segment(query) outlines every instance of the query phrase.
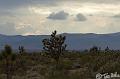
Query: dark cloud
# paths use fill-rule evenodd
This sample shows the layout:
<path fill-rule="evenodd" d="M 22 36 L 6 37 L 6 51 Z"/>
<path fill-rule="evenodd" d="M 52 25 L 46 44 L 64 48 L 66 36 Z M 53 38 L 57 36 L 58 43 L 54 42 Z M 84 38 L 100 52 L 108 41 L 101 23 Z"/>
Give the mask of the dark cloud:
<path fill-rule="evenodd" d="M 118 14 L 116 15 L 112 16 L 115 18 L 120 18 L 120 14 Z"/>
<path fill-rule="evenodd" d="M 40 3 L 40 5 L 53 6 L 57 5 L 57 4 L 59 0 L 33 0 L 30 2 L 34 5 L 37 5 L 35 4 L 39 5 Z"/>
<path fill-rule="evenodd" d="M 25 12 L 28 12 L 26 11 L 17 12 L 17 10 L 20 10 L 28 8 L 30 6 L 36 6 L 40 7 L 44 6 L 48 7 L 49 6 L 55 6 L 57 1 L 59 0 L 0 0 L 0 16 L 10 16 L 14 17 L 16 15 L 22 15 L 22 13 L 25 14 Z M 18 9 L 21 8 L 23 9 Z"/>
<path fill-rule="evenodd" d="M 66 2 L 67 1 L 71 2 L 74 0 L 0 0 L 0 9 L 11 9 L 15 8 L 28 6 L 35 5 L 42 5 L 40 6 L 44 5 L 47 6 L 45 5 L 50 6 L 51 6 L 59 4 L 62 5 L 61 2 Z M 75 2 L 84 2 L 97 3 L 112 3 L 110 4 L 116 3 L 120 3 L 120 0 L 75 0 Z"/>
<path fill-rule="evenodd" d="M 80 2 L 84 2 L 97 3 L 103 3 L 107 4 L 108 3 L 109 4 L 120 3 L 120 0 L 80 0 Z"/>
<path fill-rule="evenodd" d="M 59 11 L 61 12 L 54 13 L 54 12 L 50 14 L 47 18 L 49 19 L 56 20 L 64 20 L 68 18 L 69 14 L 63 11 Z"/>
<path fill-rule="evenodd" d="M 76 19 L 74 20 L 79 21 L 86 21 L 87 20 L 85 16 L 82 14 L 80 13 L 76 15 Z"/>
<path fill-rule="evenodd" d="M 52 5 L 50 6 L 57 4 L 55 3 L 59 0 L 0 0 L 0 9 L 15 9 L 20 7 L 24 7 L 29 6 L 36 5 L 40 4 L 38 5 Z"/>
<path fill-rule="evenodd" d="M 7 11 L 3 10 L 5 11 L 0 11 L 0 16 L 4 17 L 3 16 L 15 17 L 15 13 L 14 13 L 10 11 Z"/>
<path fill-rule="evenodd" d="M 30 1 L 28 0 L 0 0 L 0 9 L 9 9 L 21 7 L 29 4 Z"/>
<path fill-rule="evenodd" d="M 15 24 L 14 23 L 6 22 L 8 23 L 0 24 L 0 34 L 10 34 L 8 35 L 16 34 Z"/>

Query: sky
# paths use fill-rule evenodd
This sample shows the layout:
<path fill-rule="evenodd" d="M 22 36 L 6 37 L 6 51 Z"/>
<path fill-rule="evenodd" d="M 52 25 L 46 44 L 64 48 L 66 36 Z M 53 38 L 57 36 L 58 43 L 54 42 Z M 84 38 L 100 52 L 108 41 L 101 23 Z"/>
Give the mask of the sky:
<path fill-rule="evenodd" d="M 42 35 L 51 34 L 52 31 L 57 30 L 59 34 L 60 33 L 99 33 L 97 34 L 111 33 L 120 32 L 120 0 L 0 0 L 0 34 L 13 35 Z"/>

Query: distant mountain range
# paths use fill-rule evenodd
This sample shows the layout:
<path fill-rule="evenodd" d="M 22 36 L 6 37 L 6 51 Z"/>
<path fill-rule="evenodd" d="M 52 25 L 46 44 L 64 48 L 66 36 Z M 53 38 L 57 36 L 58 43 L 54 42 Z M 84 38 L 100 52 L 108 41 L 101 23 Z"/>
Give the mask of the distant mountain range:
<path fill-rule="evenodd" d="M 83 34 L 77 34 L 63 33 L 62 35 L 66 36 L 66 42 L 65 42 L 68 46 L 67 45 L 67 49 L 72 50 L 81 50 L 88 49 L 94 46 L 97 46 L 102 48 L 103 49 L 107 47 L 107 46 L 112 49 L 120 49 L 120 33 L 118 32 L 119 33 L 103 34 L 95 34 L 91 33 Z M 43 45 L 42 44 L 42 39 L 47 38 L 49 38 L 49 35 L 31 35 L 25 36 L 17 35 L 13 36 L 3 35 L 1 33 L 0 38 L 0 49 L 3 49 L 5 44 L 11 45 L 13 49 L 16 49 L 14 50 L 18 49 L 19 46 L 23 46 L 27 49 L 25 50 L 42 50 Z"/>

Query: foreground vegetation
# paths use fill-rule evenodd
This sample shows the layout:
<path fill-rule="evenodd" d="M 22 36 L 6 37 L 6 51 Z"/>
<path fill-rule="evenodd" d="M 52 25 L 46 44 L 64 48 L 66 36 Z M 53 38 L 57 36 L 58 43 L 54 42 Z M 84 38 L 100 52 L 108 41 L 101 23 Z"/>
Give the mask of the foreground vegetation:
<path fill-rule="evenodd" d="M 14 62 L 12 66 L 13 68 L 13 74 L 12 72 L 13 78 L 11 79 L 95 79 L 96 74 L 99 73 L 112 73 L 116 72 L 120 73 L 120 52 L 118 51 L 107 51 L 93 52 L 78 52 L 72 51 L 70 52 L 66 51 L 60 58 L 59 64 L 58 64 L 56 69 L 56 65 L 56 61 L 55 61 L 51 58 L 44 56 L 45 54 L 43 52 L 33 53 L 26 53 L 21 56 L 21 59 L 25 59 L 22 62 L 23 65 L 19 64 L 20 62 L 19 54 L 14 54 L 16 55 L 16 59 L 12 62 Z M 0 60 L 0 79 L 6 79 L 5 69 L 5 61 L 1 59 Z M 16 69 L 15 71 L 15 67 Z"/>

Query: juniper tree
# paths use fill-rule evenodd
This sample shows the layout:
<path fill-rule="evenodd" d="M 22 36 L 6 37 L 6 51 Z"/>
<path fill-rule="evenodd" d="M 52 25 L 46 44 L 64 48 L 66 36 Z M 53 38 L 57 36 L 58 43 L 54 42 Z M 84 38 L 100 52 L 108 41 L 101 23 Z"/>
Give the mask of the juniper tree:
<path fill-rule="evenodd" d="M 23 54 L 25 51 L 24 47 L 23 46 L 19 46 L 19 54 Z"/>
<path fill-rule="evenodd" d="M 25 50 L 24 46 L 19 46 L 18 51 L 19 49 L 19 64 L 20 68 L 21 68 L 25 71 L 26 71 L 25 60 L 26 62 L 25 55 Z"/>
<path fill-rule="evenodd" d="M 110 51 L 109 47 L 107 46 L 105 49 L 106 52 Z"/>
<path fill-rule="evenodd" d="M 92 46 L 94 47 L 90 48 L 90 52 L 95 53 L 97 53 L 99 49 L 97 46 Z"/>
<path fill-rule="evenodd" d="M 2 52 L 2 58 L 5 62 L 5 67 L 4 67 L 7 79 L 12 79 L 13 72 L 14 70 L 14 66 L 13 68 L 14 64 L 15 63 L 13 63 L 16 57 L 15 54 L 12 53 L 12 49 L 9 45 L 5 45 L 4 50 Z"/>
<path fill-rule="evenodd" d="M 50 56 L 52 58 L 58 63 L 59 59 L 63 52 L 64 51 L 65 51 L 67 45 L 65 44 L 64 43 L 66 39 L 66 37 L 61 35 L 57 35 L 57 31 L 53 31 L 55 32 L 52 32 L 51 36 L 49 37 L 51 38 L 45 39 L 44 38 L 42 42 L 44 46 L 43 47 L 43 48 L 46 53 L 46 55 Z"/>

